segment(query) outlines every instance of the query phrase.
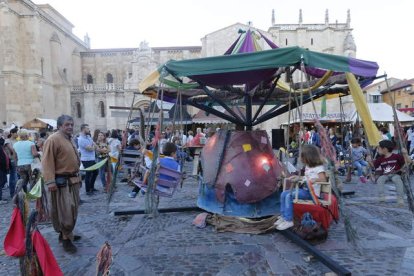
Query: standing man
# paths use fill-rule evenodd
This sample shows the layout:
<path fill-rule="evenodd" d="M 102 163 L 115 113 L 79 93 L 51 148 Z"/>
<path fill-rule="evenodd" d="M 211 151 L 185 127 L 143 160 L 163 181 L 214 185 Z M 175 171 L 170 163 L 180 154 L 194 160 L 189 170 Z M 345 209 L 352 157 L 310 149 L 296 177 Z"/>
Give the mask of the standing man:
<path fill-rule="evenodd" d="M 17 127 L 10 130 L 10 133 L 8 137 L 4 137 L 6 138 L 4 147 L 6 152 L 8 155 L 10 161 L 9 168 L 9 184 L 10 198 L 14 198 L 13 197 L 15 193 L 15 186 L 18 178 L 17 173 L 17 155 L 13 147 L 17 140 L 18 135 L 17 134 L 18 129 Z"/>
<path fill-rule="evenodd" d="M 50 213 L 53 226 L 55 231 L 59 233 L 59 240 L 61 240 L 64 250 L 70 253 L 74 253 L 78 250 L 72 242 L 81 238 L 72 234 L 75 226 L 77 217 L 80 198 L 79 195 L 79 190 L 82 182 L 79 173 L 80 162 L 78 154 L 72 140 L 74 119 L 68 115 L 61 115 L 57 120 L 58 131 L 52 135 L 44 142 L 42 163 L 44 180 L 50 194 Z"/>
<path fill-rule="evenodd" d="M 91 139 L 90 130 L 88 124 L 81 124 L 81 132 L 78 139 L 78 145 L 81 157 L 80 158 L 84 168 L 87 168 L 94 165 L 96 162 L 95 149 L 95 145 L 92 138 Z M 93 187 L 96 180 L 98 174 L 98 170 L 94 170 L 92 171 L 86 171 L 85 178 L 85 189 L 87 195 L 91 195 L 97 190 Z"/>

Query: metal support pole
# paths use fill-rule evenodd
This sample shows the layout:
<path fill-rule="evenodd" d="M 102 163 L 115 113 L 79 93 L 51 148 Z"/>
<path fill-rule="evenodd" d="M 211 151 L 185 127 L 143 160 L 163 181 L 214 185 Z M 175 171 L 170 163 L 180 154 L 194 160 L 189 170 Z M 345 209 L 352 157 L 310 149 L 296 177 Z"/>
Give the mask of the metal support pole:
<path fill-rule="evenodd" d="M 247 131 L 251 131 L 252 129 L 252 99 L 250 95 L 249 95 L 246 90 L 245 97 L 246 115 L 246 129 Z"/>
<path fill-rule="evenodd" d="M 204 210 L 196 206 L 189 206 L 187 207 L 165 208 L 162 208 L 158 209 L 158 213 L 165 213 L 184 212 L 195 212 L 204 211 Z M 119 211 L 115 211 L 114 214 L 115 216 L 130 215 L 142 214 L 146 214 L 146 213 L 144 209 L 139 209 L 137 210 L 131 210 Z"/>
<path fill-rule="evenodd" d="M 311 254 L 334 272 L 339 275 L 347 275 L 345 276 L 352 275 L 352 274 L 349 270 L 345 268 L 338 263 L 332 259 L 327 255 L 320 251 L 309 243 L 298 236 L 293 232 L 290 230 L 285 230 L 283 231 L 279 231 L 282 235 L 296 244 Z"/>

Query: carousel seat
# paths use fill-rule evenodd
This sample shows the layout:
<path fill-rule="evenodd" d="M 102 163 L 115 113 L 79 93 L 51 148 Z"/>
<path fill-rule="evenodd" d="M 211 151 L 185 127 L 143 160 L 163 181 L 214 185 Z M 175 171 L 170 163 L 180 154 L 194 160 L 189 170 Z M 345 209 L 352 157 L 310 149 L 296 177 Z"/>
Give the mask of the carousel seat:
<path fill-rule="evenodd" d="M 124 175 L 128 175 L 128 178 L 131 178 L 136 175 L 139 174 L 139 169 L 143 159 L 142 151 L 136 150 L 123 149 L 121 152 L 120 166 L 120 170 L 122 171 Z"/>
<path fill-rule="evenodd" d="M 317 182 L 313 184 L 321 184 L 321 196 L 317 199 L 303 200 L 298 198 L 298 192 L 293 199 L 294 218 L 301 220 L 303 214 L 307 212 L 311 213 L 314 220 L 320 223 L 324 229 L 328 230 L 332 220 L 338 221 L 339 217 L 339 212 L 338 203 L 336 197 L 332 193 L 331 185 L 330 182 Z M 289 189 L 299 190 L 300 183 L 293 183 Z M 285 179 L 284 184 L 284 190 L 286 190 L 288 186 Z"/>
<path fill-rule="evenodd" d="M 155 194 L 162 197 L 172 197 L 177 187 L 182 181 L 183 177 L 182 173 L 172 169 L 160 165 L 157 166 L 155 183 L 156 187 L 155 190 Z M 140 188 L 145 192 L 147 191 L 148 185 L 140 180 L 134 177 L 133 183 Z"/>

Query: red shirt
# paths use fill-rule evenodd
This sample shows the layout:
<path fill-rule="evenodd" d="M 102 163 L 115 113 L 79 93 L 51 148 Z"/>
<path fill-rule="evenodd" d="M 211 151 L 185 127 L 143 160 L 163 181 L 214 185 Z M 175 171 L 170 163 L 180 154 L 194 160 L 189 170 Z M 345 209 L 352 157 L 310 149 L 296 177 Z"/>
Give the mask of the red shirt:
<path fill-rule="evenodd" d="M 374 164 L 375 168 L 381 167 L 382 173 L 386 175 L 389 174 L 394 174 L 398 172 L 404 165 L 405 164 L 404 159 L 401 155 L 392 153 L 388 158 L 385 158 L 385 156 L 381 156 L 375 160 L 374 159 Z"/>

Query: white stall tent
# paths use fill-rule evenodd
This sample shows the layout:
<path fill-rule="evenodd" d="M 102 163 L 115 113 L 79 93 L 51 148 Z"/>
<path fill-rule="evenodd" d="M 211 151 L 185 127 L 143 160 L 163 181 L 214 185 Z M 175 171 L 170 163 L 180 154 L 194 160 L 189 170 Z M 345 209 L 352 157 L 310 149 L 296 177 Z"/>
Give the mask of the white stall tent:
<path fill-rule="evenodd" d="M 373 121 L 376 122 L 393 123 L 394 121 L 394 117 L 393 110 L 392 106 L 391 106 L 386 103 L 368 103 L 369 110 Z M 396 110 L 397 116 L 398 116 L 398 120 L 402 123 L 407 122 L 414 122 L 414 117 L 400 111 Z M 358 116 L 357 112 L 354 106 L 353 107 L 350 111 L 352 112 L 349 112 L 345 111 L 344 113 L 349 115 L 350 120 L 348 121 L 352 121 L 354 122 L 357 120 Z"/>

